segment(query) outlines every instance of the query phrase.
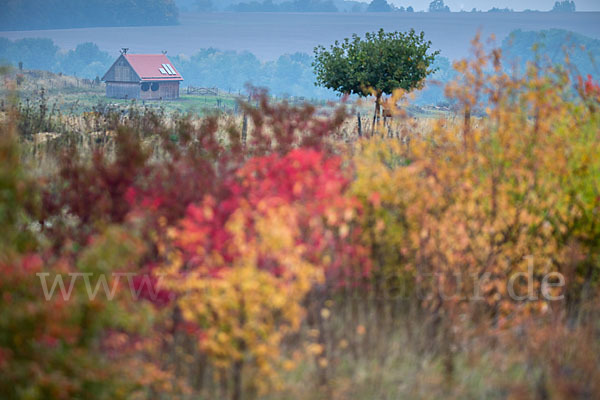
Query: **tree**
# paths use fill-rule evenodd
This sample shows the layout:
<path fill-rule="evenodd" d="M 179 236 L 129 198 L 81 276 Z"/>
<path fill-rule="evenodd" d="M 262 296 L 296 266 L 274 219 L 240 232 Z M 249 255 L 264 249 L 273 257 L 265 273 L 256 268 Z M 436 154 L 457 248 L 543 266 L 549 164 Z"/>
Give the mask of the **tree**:
<path fill-rule="evenodd" d="M 290 4 L 291 11 L 300 12 L 337 12 L 338 10 L 331 0 L 295 0 Z"/>
<path fill-rule="evenodd" d="M 51 39 L 31 38 L 24 38 L 13 42 L 6 40 L 0 41 L 0 59 L 10 62 L 14 65 L 18 62 L 22 62 L 25 69 L 44 69 L 42 70 L 52 69 L 56 64 L 58 60 L 58 53 L 59 49 Z"/>
<path fill-rule="evenodd" d="M 271 0 L 264 0 L 262 3 L 254 1 L 247 3 L 243 2 L 231 6 L 231 10 L 238 12 L 338 12 L 337 8 L 331 0 L 297 0 L 275 3 Z"/>
<path fill-rule="evenodd" d="M 342 42 L 337 41 L 328 50 L 322 46 L 315 47 L 315 60 L 313 64 L 316 76 L 316 84 L 334 90 L 343 94 L 356 94 L 360 96 L 374 95 L 376 99 L 374 121 L 379 113 L 383 94 L 392 94 L 395 89 L 402 89 L 409 91 L 421 87 L 425 78 L 434 71 L 431 66 L 439 52 L 428 53 L 432 42 L 425 40 L 423 31 L 419 35 L 413 29 L 406 33 L 397 32 L 387 33 L 382 29 L 377 32 L 365 34 L 364 39 L 356 35 L 346 39 Z"/>
<path fill-rule="evenodd" d="M 197 10 L 201 12 L 209 12 L 214 10 L 214 6 L 212 0 L 196 0 L 195 5 Z"/>
<path fill-rule="evenodd" d="M 552 10 L 554 12 L 575 12 L 576 10 L 576 6 L 574 1 L 564 0 L 560 1 L 556 1 Z"/>
<path fill-rule="evenodd" d="M 367 12 L 389 12 L 393 11 L 393 9 L 391 5 L 385 0 L 373 0 L 369 5 L 367 9 Z"/>
<path fill-rule="evenodd" d="M 83 77 L 89 77 L 101 74 L 111 65 L 112 59 L 108 53 L 101 51 L 97 45 L 89 42 L 78 44 L 75 50 L 69 50 L 59 64 L 60 71 L 69 74 L 77 74 Z M 93 67 L 87 73 L 82 72 L 90 67 L 91 65 Z M 92 65 L 92 64 L 95 64 L 95 70 Z"/>
<path fill-rule="evenodd" d="M 430 3 L 429 8 L 429 12 L 450 12 L 450 8 L 449 7 L 445 5 L 443 0 L 434 0 Z"/>
<path fill-rule="evenodd" d="M 495 7 L 492 8 L 487 11 L 491 13 L 508 12 L 514 12 L 514 10 L 507 7 L 503 9 Z"/>

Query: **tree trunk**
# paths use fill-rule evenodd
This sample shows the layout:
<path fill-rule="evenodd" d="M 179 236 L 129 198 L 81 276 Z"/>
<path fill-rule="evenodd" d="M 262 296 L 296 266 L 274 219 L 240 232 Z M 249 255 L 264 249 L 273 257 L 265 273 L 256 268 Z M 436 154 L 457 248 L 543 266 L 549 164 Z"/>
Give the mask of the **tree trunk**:
<path fill-rule="evenodd" d="M 243 117 L 242 135 L 241 136 L 242 146 L 246 147 L 245 146 L 247 141 L 248 117 L 248 116 L 246 112 L 244 112 Z M 247 104 L 250 104 L 252 98 L 250 94 L 248 94 L 248 97 Z"/>
<path fill-rule="evenodd" d="M 237 360 L 233 366 L 233 370 L 232 377 L 233 385 L 232 400 L 242 400 L 242 380 L 243 360 Z"/>
<path fill-rule="evenodd" d="M 375 105 L 375 110 L 373 118 L 372 134 L 370 135 L 373 136 L 375 132 L 375 127 L 378 122 L 379 122 L 380 104 L 382 95 L 381 93 L 377 93 Z"/>
<path fill-rule="evenodd" d="M 361 137 L 362 137 L 362 124 L 360 111 L 357 115 L 358 127 L 358 136 Z"/>
<path fill-rule="evenodd" d="M 244 355 L 246 351 L 246 342 L 242 339 L 240 339 L 238 344 L 239 350 L 242 355 L 240 359 L 235 361 L 233 365 L 232 377 L 233 385 L 232 400 L 242 400 L 242 376 L 244 364 Z M 242 296 L 240 301 L 240 305 L 239 326 L 243 328 L 246 322 L 245 306 L 245 302 Z"/>

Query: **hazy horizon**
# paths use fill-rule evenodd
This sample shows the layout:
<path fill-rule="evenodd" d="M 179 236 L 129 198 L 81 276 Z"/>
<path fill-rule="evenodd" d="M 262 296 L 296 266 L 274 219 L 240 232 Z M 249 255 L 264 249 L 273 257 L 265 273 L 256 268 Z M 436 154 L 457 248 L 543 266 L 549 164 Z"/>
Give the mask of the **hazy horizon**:
<path fill-rule="evenodd" d="M 552 9 L 556 0 L 444 0 L 444 3 L 453 11 L 457 11 L 464 10 L 469 11 L 475 8 L 485 11 L 494 7 L 503 9 L 504 8 L 514 9 L 516 11 L 522 11 L 528 9 L 544 11 Z M 427 10 L 431 0 L 388 0 L 388 2 L 397 6 L 411 6 L 416 10 Z M 574 0 L 576 5 L 577 11 L 600 11 L 600 1 L 596 0 Z M 370 3 L 370 0 L 357 0 L 366 3 Z"/>
<path fill-rule="evenodd" d="M 480 31 L 484 38 L 494 34 L 500 42 L 513 30 L 536 31 L 555 28 L 576 32 L 600 40 L 600 25 L 594 22 L 600 14 L 572 13 L 565 15 L 556 13 L 524 14 L 455 13 L 448 15 L 437 13 L 388 13 L 384 15 L 343 13 L 333 14 L 285 14 L 259 13 L 250 16 L 246 13 L 217 13 L 212 14 L 181 14 L 181 25 L 138 27 L 106 27 L 0 32 L 0 38 L 15 39 L 43 37 L 52 39 L 62 49 L 71 49 L 83 42 L 93 42 L 112 55 L 117 55 L 120 47 L 129 47 L 133 52 L 150 53 L 168 49 L 169 54 L 184 54 L 189 56 L 201 49 L 213 47 L 223 50 L 249 51 L 264 60 L 274 60 L 282 54 L 300 52 L 311 54 L 314 47 L 320 44 L 326 45 L 355 33 L 360 34 L 382 28 L 389 31 L 414 29 L 423 31 L 436 49 L 442 50 L 442 55 L 454 60 L 470 55 L 470 40 Z"/>

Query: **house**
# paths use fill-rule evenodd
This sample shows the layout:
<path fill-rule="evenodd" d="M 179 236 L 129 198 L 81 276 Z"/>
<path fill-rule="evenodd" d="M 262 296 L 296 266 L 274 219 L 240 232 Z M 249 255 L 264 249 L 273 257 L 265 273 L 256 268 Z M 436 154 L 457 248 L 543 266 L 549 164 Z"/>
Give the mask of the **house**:
<path fill-rule="evenodd" d="M 106 82 L 106 96 L 110 98 L 153 100 L 170 100 L 179 98 L 179 89 L 180 83 L 183 79 L 165 54 L 127 54 L 127 49 L 123 49 L 119 57 L 101 79 Z"/>

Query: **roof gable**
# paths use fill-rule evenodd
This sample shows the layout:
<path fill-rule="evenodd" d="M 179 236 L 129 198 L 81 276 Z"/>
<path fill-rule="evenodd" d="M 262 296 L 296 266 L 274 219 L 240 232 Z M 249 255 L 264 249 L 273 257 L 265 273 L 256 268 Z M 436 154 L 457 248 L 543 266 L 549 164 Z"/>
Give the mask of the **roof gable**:
<path fill-rule="evenodd" d="M 102 81 L 134 82 L 138 82 L 142 79 L 140 77 L 125 58 L 122 54 L 115 61 L 104 75 L 102 78 Z M 119 67 L 119 71 L 117 71 L 117 67 Z"/>
<path fill-rule="evenodd" d="M 124 57 L 139 77 L 141 81 L 183 81 L 182 77 L 167 57 L 165 54 L 125 54 Z"/>

